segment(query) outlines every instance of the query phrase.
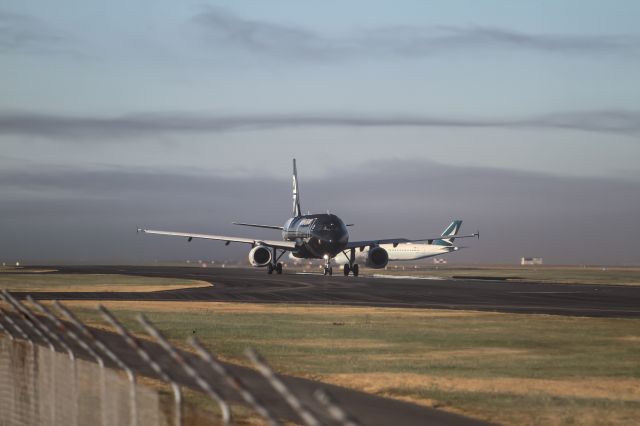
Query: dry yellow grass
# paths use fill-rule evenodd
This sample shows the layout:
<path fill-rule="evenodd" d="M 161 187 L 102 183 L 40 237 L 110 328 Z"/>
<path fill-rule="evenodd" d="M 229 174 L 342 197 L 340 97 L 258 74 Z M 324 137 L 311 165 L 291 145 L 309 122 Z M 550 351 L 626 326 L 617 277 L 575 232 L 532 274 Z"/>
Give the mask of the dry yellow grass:
<path fill-rule="evenodd" d="M 173 290 L 197 287 L 209 287 L 213 285 L 205 281 L 167 278 L 158 278 L 112 274 L 48 274 L 49 270 L 26 270 L 19 273 L 4 273 L 0 272 L 0 289 L 19 292 L 61 292 L 65 293 L 72 292 L 150 292 L 166 290 Z"/>
<path fill-rule="evenodd" d="M 235 303 L 224 302 L 178 301 L 103 301 L 102 304 L 108 307 L 127 309 L 134 308 L 138 310 L 163 312 L 168 311 L 172 312 L 183 311 L 205 311 L 210 310 L 223 313 L 288 314 L 313 314 L 324 315 L 331 314 L 341 315 L 360 314 L 391 315 L 395 316 L 432 318 L 439 317 L 445 318 L 456 317 L 464 317 L 478 315 L 475 311 L 420 310 L 397 308 L 356 307 L 346 306 L 313 306 L 269 304 Z M 68 301 L 68 304 L 80 307 L 95 307 L 96 302 L 88 301 Z M 492 315 L 495 313 L 483 312 L 483 315 Z M 206 283 L 209 287 L 211 284 Z"/>
<path fill-rule="evenodd" d="M 318 339 L 294 340 L 296 341 L 288 340 L 271 340 L 272 343 L 276 345 L 283 345 L 308 348 L 321 348 L 336 344 L 335 339 L 330 339 L 316 338 Z M 371 349 L 390 348 L 396 345 L 395 344 L 369 339 L 355 339 L 348 342 L 340 342 L 340 346 L 356 349 Z"/>
<path fill-rule="evenodd" d="M 636 343 L 640 344 L 640 336 L 636 336 L 630 335 L 631 336 L 626 336 L 615 339 L 626 343 Z"/>
<path fill-rule="evenodd" d="M 528 378 L 454 378 L 404 373 L 357 373 L 353 374 L 336 374 L 320 376 L 322 381 L 342 386 L 355 388 L 371 393 L 384 394 L 388 389 L 399 388 L 438 388 L 445 391 L 457 391 L 507 393 L 519 395 L 525 395 L 533 393 L 545 394 L 557 397 L 584 398 L 606 398 L 640 402 L 640 379 L 628 379 L 610 378 L 561 380 L 536 379 Z M 430 401 L 422 401 L 423 404 L 430 405 Z"/>
<path fill-rule="evenodd" d="M 183 289 L 188 288 L 211 287 L 212 284 L 202 281 L 192 281 L 191 283 L 185 284 L 150 285 L 137 285 L 125 286 L 117 284 L 110 284 L 108 283 L 96 285 L 74 285 L 68 288 L 54 288 L 43 286 L 30 286 L 28 290 L 30 292 L 48 292 L 53 291 L 63 293 L 88 292 L 105 292 L 109 293 L 126 292 L 131 292 L 135 293 L 140 292 L 148 292 Z M 14 289 L 11 291 L 19 291 L 19 289 Z"/>
<path fill-rule="evenodd" d="M 465 358 L 471 359 L 490 356 L 497 357 L 501 356 L 514 357 L 543 357 L 543 355 L 535 354 L 528 350 L 521 349 L 499 348 L 484 347 L 480 348 L 475 348 L 455 350 L 431 350 L 425 353 L 408 353 L 404 354 L 400 353 L 375 354 L 367 355 L 368 359 L 376 361 L 387 361 L 396 363 L 410 361 L 422 362 L 427 361 L 442 361 Z M 358 346 L 347 343 L 344 346 L 356 348 Z M 390 345 L 378 347 L 392 347 Z"/>

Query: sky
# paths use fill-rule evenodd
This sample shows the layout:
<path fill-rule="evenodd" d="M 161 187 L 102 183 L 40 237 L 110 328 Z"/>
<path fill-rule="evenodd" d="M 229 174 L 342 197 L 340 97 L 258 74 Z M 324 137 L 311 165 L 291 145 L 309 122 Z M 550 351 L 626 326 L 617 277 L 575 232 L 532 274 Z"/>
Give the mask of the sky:
<path fill-rule="evenodd" d="M 451 219 L 464 219 L 463 232 L 481 231 L 482 237 L 448 259 L 460 263 L 516 263 L 520 256 L 541 256 L 553 264 L 640 264 L 640 195 L 640 3 L 633 1 L 433 1 L 261 1 L 179 2 L 171 1 L 107 2 L 7 0 L 0 7 L 0 262 L 137 262 L 185 258 L 242 259 L 247 247 L 135 235 L 136 226 L 247 236 L 257 232 L 231 226 L 233 220 L 282 224 L 290 213 L 290 169 L 293 156 L 299 161 L 303 210 L 335 213 L 354 224 L 351 239 L 430 236 L 439 233 Z M 258 237 L 278 238 L 273 232 L 258 230 Z"/>

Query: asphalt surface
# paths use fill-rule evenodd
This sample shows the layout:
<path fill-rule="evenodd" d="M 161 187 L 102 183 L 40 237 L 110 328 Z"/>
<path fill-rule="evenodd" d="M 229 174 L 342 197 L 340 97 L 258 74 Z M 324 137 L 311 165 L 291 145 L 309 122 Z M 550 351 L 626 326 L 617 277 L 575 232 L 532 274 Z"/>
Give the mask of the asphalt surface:
<path fill-rule="evenodd" d="M 154 277 L 168 277 L 200 280 L 209 282 L 213 285 L 209 287 L 139 293 L 84 292 L 67 293 L 41 292 L 34 296 L 41 299 L 80 300 L 130 300 L 185 301 L 189 300 L 264 303 L 329 304 L 363 306 L 477 310 L 516 313 L 541 314 L 598 317 L 640 317 L 640 287 L 636 286 L 577 284 L 547 284 L 531 282 L 512 282 L 462 279 L 437 280 L 362 276 L 358 277 L 337 275 L 326 277 L 319 274 L 300 274 L 291 272 L 280 275 L 268 275 L 264 269 L 176 267 L 113 266 L 75 266 L 71 267 L 55 267 L 61 273 L 81 273 L 124 274 Z"/>

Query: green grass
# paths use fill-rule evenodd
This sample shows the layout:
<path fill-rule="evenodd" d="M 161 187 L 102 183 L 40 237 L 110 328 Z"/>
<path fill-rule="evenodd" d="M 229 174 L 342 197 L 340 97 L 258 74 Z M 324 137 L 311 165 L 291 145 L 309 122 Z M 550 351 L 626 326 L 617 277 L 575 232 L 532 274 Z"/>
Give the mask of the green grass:
<path fill-rule="evenodd" d="M 246 312 L 222 313 L 213 308 L 195 313 L 180 309 L 170 312 L 162 308 L 145 312 L 171 339 L 182 340 L 195 332 L 198 338 L 214 346 L 217 352 L 227 358 L 240 359 L 246 346 L 255 346 L 279 368 L 292 372 L 312 372 L 316 374 L 367 372 L 386 372 L 453 375 L 463 377 L 491 377 L 496 376 L 546 378 L 603 377 L 640 377 L 640 319 L 602 319 L 487 313 L 475 312 L 471 314 L 452 316 L 446 311 L 407 315 L 398 310 L 378 309 L 349 309 L 350 313 L 341 313 L 342 308 L 332 308 L 333 314 L 316 314 L 309 308 L 310 313 L 268 314 Z M 134 318 L 135 311 L 117 308 L 118 314 L 128 326 L 137 331 L 141 330 Z M 480 356 L 473 356 L 473 351 L 480 348 L 488 351 Z M 440 354 L 452 351 L 459 352 L 440 360 Z M 83 314 L 98 319 L 92 311 L 83 310 Z M 313 345 L 318 340 L 326 341 L 328 345 Z M 504 349 L 515 354 L 504 355 Z"/>
<path fill-rule="evenodd" d="M 224 359 L 247 364 L 242 352 L 248 345 L 257 348 L 279 372 L 328 381 L 388 396 L 407 398 L 484 419 L 514 424 L 552 424 L 593 423 L 625 423 L 622 419 L 632 415 L 640 419 L 640 391 L 631 391 L 634 387 L 640 390 L 640 320 L 589 318 L 473 312 L 427 311 L 376 308 L 304 307 L 288 305 L 265 306 L 196 303 L 191 309 L 188 303 L 150 303 L 132 308 L 121 303 L 107 304 L 127 326 L 142 334 L 133 316 L 142 310 L 177 346 L 184 347 L 184 339 L 194 333 L 213 351 Z M 75 307 L 86 320 L 97 321 L 96 311 Z M 528 386 L 532 386 L 531 393 L 521 394 Z M 564 407 L 568 410 L 566 415 L 557 415 Z M 590 408 L 581 415 L 581 406 Z"/>

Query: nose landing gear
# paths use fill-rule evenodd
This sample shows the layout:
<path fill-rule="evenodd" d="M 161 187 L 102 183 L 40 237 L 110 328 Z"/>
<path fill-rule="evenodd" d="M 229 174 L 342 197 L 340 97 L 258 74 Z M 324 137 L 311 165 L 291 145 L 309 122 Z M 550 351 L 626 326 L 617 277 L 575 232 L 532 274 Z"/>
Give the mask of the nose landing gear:
<path fill-rule="evenodd" d="M 324 269 L 324 273 L 325 277 L 327 275 L 332 276 L 332 273 L 331 258 L 327 255 L 324 256 L 325 262 Z"/>

